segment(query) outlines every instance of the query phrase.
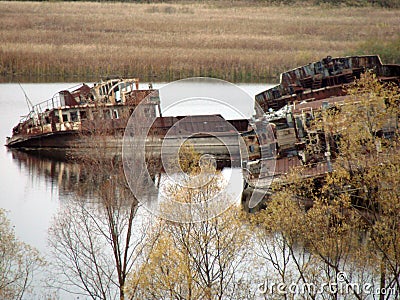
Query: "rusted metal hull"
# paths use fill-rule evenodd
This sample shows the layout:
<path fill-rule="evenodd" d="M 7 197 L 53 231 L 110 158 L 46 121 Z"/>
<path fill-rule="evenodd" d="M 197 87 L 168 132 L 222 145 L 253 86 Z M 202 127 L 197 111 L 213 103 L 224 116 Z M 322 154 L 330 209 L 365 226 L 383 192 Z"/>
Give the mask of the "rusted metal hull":
<path fill-rule="evenodd" d="M 38 134 L 39 135 L 23 136 L 13 137 L 8 141 L 7 146 L 10 148 L 69 148 L 74 146 L 78 137 L 78 133 L 75 131 L 59 131 L 61 132 Z"/>
<path fill-rule="evenodd" d="M 331 97 L 342 96 L 346 94 L 345 86 L 351 83 L 363 73 L 367 71 L 372 71 L 381 81 L 391 81 L 400 82 L 400 65 L 383 65 L 378 55 L 368 55 L 366 56 L 353 56 L 333 58 L 329 56 L 319 61 L 287 71 L 281 74 L 280 79 L 280 84 L 263 92 L 256 95 L 256 100 L 266 112 L 278 110 L 288 104 L 292 104 L 296 101 L 319 100 Z"/>
<path fill-rule="evenodd" d="M 9 141 L 8 147 L 22 150 L 26 152 L 31 152 L 40 153 L 46 157 L 55 155 L 59 157 L 63 155 L 70 158 L 83 158 L 94 151 L 101 151 L 105 158 L 112 158 L 122 156 L 123 135 L 117 132 L 99 137 L 93 136 L 86 136 L 79 132 L 75 131 L 63 131 L 65 132 L 49 133 L 15 139 Z M 187 137 L 186 141 L 193 145 L 195 151 L 201 154 L 212 154 L 215 158 L 219 166 L 235 166 L 240 167 L 240 151 L 238 145 L 239 141 L 239 137 L 238 133 L 230 132 L 220 132 L 213 135 L 209 135 L 203 134 Z M 161 149 L 165 155 L 175 157 L 177 149 L 176 146 L 182 141 L 182 137 L 169 137 L 170 143 L 163 145 L 163 136 L 154 136 L 146 141 L 146 153 L 156 159 L 161 157 Z M 230 152 L 228 149 L 235 149 L 238 151 Z M 166 130 L 166 126 L 161 129 Z"/>
<path fill-rule="evenodd" d="M 237 120 L 225 121 L 219 116 L 210 116 L 168 117 L 158 117 L 150 130 L 146 146 L 146 153 L 150 155 L 155 159 L 160 158 L 161 148 L 165 155 L 176 156 L 177 146 L 184 139 L 191 143 L 199 154 L 213 154 L 219 166 L 233 165 L 240 167 L 240 151 L 238 145 L 239 133 L 248 130 L 248 120 Z M 123 137 L 126 121 L 119 118 L 118 122 L 106 122 L 114 120 L 100 120 L 96 122 L 87 122 L 75 130 L 67 130 L 26 135 L 17 135 L 10 138 L 7 144 L 9 148 L 21 149 L 27 152 L 41 153 L 45 156 L 52 156 L 55 152 L 59 157 L 61 153 L 68 157 L 77 158 L 86 156 L 94 151 L 102 151 L 103 158 L 113 158 L 122 154 Z M 176 122 L 180 122 L 179 132 L 174 132 Z M 167 132 L 169 143 L 163 145 L 163 141 Z M 231 154 L 228 149 L 237 149 Z"/>
<path fill-rule="evenodd" d="M 272 192 L 269 188 L 272 181 L 279 184 L 284 184 L 284 176 L 294 169 L 302 166 L 300 175 L 304 178 L 312 178 L 316 180 L 323 180 L 327 174 L 333 171 L 333 163 L 338 153 L 338 149 L 333 138 L 327 138 L 327 133 L 312 126 L 313 121 L 321 115 L 322 111 L 339 107 L 348 99 L 346 95 L 346 88 L 364 73 L 368 71 L 373 73 L 380 82 L 392 82 L 400 86 L 400 65 L 383 65 L 378 55 L 373 55 L 367 56 L 355 56 L 334 58 L 328 57 L 316 62 L 290 70 L 281 74 L 280 84 L 255 96 L 255 99 L 266 112 L 265 118 L 273 124 L 276 141 L 276 159 L 273 164 L 263 158 L 260 141 L 253 139 L 260 147 L 252 146 L 259 151 L 253 154 L 254 158 L 242 171 L 247 178 L 247 186 L 243 193 L 242 202 L 246 210 L 250 211 L 257 210 L 264 206 Z M 390 136 L 399 130 L 397 121 L 389 120 L 381 129 L 384 134 Z M 251 207 L 249 200 L 253 193 L 265 196 L 264 202 L 259 203 L 257 207 Z M 304 204 L 311 207 L 312 202 Z"/>
<path fill-rule="evenodd" d="M 78 88 L 61 91 L 51 99 L 43 102 L 32 107 L 31 111 L 18 125 L 13 128 L 13 136 L 7 139 L 6 147 L 24 149 L 28 151 L 39 151 L 48 153 L 54 151 L 65 152 L 74 157 L 99 149 L 110 156 L 121 155 L 124 133 L 130 117 L 140 103 L 143 113 L 143 118 L 155 120 L 149 131 L 146 146 L 153 155 L 160 156 L 162 142 L 164 138 L 171 140 L 176 139 L 175 145 L 183 139 L 188 139 L 194 144 L 197 152 L 215 154 L 217 160 L 227 160 L 231 157 L 228 150 L 230 146 L 237 145 L 238 133 L 247 131 L 249 125 L 248 120 L 236 120 L 226 121 L 219 115 L 207 115 L 172 117 L 162 117 L 158 90 L 138 90 L 138 79 L 111 79 L 104 82 L 97 83 L 91 88 L 84 84 Z M 240 160 L 240 152 L 232 154 L 238 162 Z M 220 139 L 222 136 L 229 145 L 225 145 Z M 162 150 L 168 152 L 174 151 L 167 148 Z"/>

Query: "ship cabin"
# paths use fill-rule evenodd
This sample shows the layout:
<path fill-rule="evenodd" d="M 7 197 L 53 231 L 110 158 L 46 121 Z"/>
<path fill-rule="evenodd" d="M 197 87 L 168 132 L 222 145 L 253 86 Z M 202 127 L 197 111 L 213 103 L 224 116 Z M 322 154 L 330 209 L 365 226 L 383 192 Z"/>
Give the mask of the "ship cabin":
<path fill-rule="evenodd" d="M 160 103 L 158 91 L 153 89 L 139 90 L 139 80 L 134 78 L 132 79 L 111 79 L 95 83 L 93 87 L 83 84 L 70 89 L 61 91 L 56 94 L 50 99 L 42 102 L 33 106 L 29 114 L 23 117 L 17 126 L 13 127 L 12 137 L 7 138 L 7 146 L 12 147 L 29 146 L 29 139 L 46 136 L 47 138 L 60 133 L 79 133 L 87 131 L 93 131 L 101 127 L 109 132 L 118 132 L 122 134 L 128 120 L 135 108 L 141 101 L 147 97 L 150 99 L 146 104 L 150 107 L 144 111 L 150 117 L 155 117 L 160 114 Z"/>

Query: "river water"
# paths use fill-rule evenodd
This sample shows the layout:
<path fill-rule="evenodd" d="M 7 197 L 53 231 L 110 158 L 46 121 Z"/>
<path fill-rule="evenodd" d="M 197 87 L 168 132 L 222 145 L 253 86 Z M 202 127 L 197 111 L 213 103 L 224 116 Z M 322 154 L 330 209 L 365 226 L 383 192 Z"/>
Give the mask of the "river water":
<path fill-rule="evenodd" d="M 43 256 L 47 258 L 49 250 L 47 244 L 49 227 L 60 206 L 78 190 L 80 181 L 79 176 L 79 165 L 60 161 L 37 157 L 19 152 L 11 151 L 4 147 L 0 148 L 0 208 L 5 209 L 17 236 L 20 240 L 38 249 Z M 74 83 L 58 83 L 30 84 L 6 83 L 0 85 L 0 139 L 4 145 L 7 136 L 11 136 L 11 130 L 17 123 L 22 115 L 28 112 L 24 91 L 33 104 L 49 99 L 59 91 L 74 86 Z M 254 95 L 271 86 L 266 84 L 240 84 L 239 87 L 245 91 L 254 99 Z M 42 298 L 41 283 L 34 281 L 35 292 L 26 299 Z M 208 105 L 206 113 L 214 113 L 221 114 L 221 108 Z M 77 299 L 70 295 L 61 292 L 60 299 Z M 186 113 L 192 115 L 198 113 L 192 105 Z M 160 88 L 166 84 L 161 83 L 152 85 L 155 88 Z M 184 110 L 180 110 L 179 114 L 185 114 Z M 211 85 L 210 89 L 219 88 Z"/>

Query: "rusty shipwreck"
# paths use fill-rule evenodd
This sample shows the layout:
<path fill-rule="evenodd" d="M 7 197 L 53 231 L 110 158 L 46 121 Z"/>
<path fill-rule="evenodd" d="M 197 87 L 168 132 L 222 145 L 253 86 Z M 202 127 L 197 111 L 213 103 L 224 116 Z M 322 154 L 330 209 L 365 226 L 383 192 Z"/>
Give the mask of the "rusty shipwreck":
<path fill-rule="evenodd" d="M 23 117 L 17 125 L 12 129 L 12 136 L 7 138 L 6 145 L 11 148 L 22 148 L 28 150 L 47 148 L 71 148 L 79 146 L 79 135 L 83 132 L 94 132 L 106 128 L 115 135 L 122 135 L 126 124 L 125 119 L 129 116 L 140 101 L 151 94 L 153 102 L 148 111 L 149 116 L 156 113 L 156 109 L 160 103 L 155 90 L 151 89 L 145 90 L 139 90 L 139 79 L 122 79 L 118 78 L 97 82 L 91 88 L 86 83 L 57 93 L 51 98 L 31 107 L 29 114 Z"/>
<path fill-rule="evenodd" d="M 196 144 L 200 153 L 213 153 L 222 161 L 230 158 L 225 145 L 217 142 L 217 135 L 231 136 L 232 144 L 237 144 L 237 133 L 241 133 L 244 143 L 240 145 L 240 153 L 234 153 L 236 162 L 240 162 L 245 179 L 244 193 L 242 201 L 247 207 L 249 196 L 258 188 L 262 188 L 262 181 L 269 183 L 288 173 L 291 168 L 303 165 L 308 167 L 305 176 L 312 177 L 322 177 L 332 170 L 331 161 L 335 159 L 333 145 L 327 143 L 324 132 L 311 127 L 310 123 L 324 110 L 341 103 L 346 97 L 346 87 L 367 71 L 372 72 L 380 81 L 400 84 L 400 65 L 384 65 L 377 54 L 368 56 L 328 57 L 288 71 L 281 74 L 279 84 L 256 95 L 255 100 L 263 110 L 262 115 L 256 115 L 250 120 L 227 120 L 236 128 L 236 132 L 232 132 L 220 115 L 210 115 L 167 117 L 161 115 L 159 91 L 152 88 L 141 90 L 137 79 L 111 79 L 96 83 L 91 87 L 85 84 L 69 90 L 60 91 L 53 98 L 33 106 L 29 114 L 20 121 L 13 129 L 11 137 L 7 138 L 6 145 L 11 148 L 30 150 L 46 149 L 52 152 L 59 149 L 75 150 L 87 147 L 88 141 L 85 137 L 94 133 L 105 133 L 106 139 L 97 138 L 90 140 L 96 149 L 110 148 L 118 151 L 121 147 L 124 132 L 128 119 L 140 102 L 147 97 L 147 117 L 156 119 L 149 132 L 149 145 L 157 153 L 166 134 L 177 122 L 190 134 L 186 137 Z M 385 128 L 388 136 L 399 128 Z M 192 136 L 193 129 L 201 134 Z M 273 168 L 270 161 L 274 160 Z"/>
<path fill-rule="evenodd" d="M 265 193 L 267 198 L 270 193 L 269 185 L 273 179 L 276 183 L 293 168 L 300 166 L 307 166 L 303 170 L 303 177 L 322 178 L 328 173 L 332 171 L 332 164 L 335 158 L 335 144 L 326 136 L 326 132 L 311 125 L 313 121 L 321 117 L 323 111 L 332 109 L 343 104 L 347 98 L 346 88 L 367 71 L 373 73 L 380 82 L 391 82 L 400 86 L 400 65 L 383 65 L 378 55 L 369 55 L 367 56 L 354 56 L 333 58 L 329 56 L 320 60 L 288 71 L 281 74 L 279 84 L 256 95 L 255 100 L 262 108 L 266 114 L 262 117 L 273 129 L 274 137 L 265 142 L 261 141 L 254 131 L 243 134 L 251 159 L 243 162 L 243 172 L 246 179 L 242 202 L 248 210 L 259 209 L 248 202 L 254 192 Z M 398 120 L 394 120 L 381 129 L 383 136 L 390 138 L 394 133 L 399 131 Z M 275 146 L 276 155 L 271 163 L 271 156 L 262 155 L 265 149 L 271 149 L 271 144 Z"/>
<path fill-rule="evenodd" d="M 94 149 L 98 152 L 106 153 L 110 156 L 121 155 L 124 132 L 128 121 L 137 106 L 141 103 L 146 118 L 155 120 L 148 133 L 149 137 L 145 146 L 156 155 L 160 152 L 162 140 L 170 129 L 179 121 L 181 131 L 178 135 L 180 139 L 188 132 L 187 137 L 195 146 L 196 150 L 202 153 L 212 152 L 219 162 L 229 160 L 229 153 L 226 147 L 217 137 L 223 136 L 229 139 L 233 144 L 237 144 L 237 132 L 232 132 L 231 128 L 220 115 L 202 115 L 166 117 L 162 116 L 160 102 L 159 91 L 149 84 L 149 89 L 139 89 L 139 80 L 135 78 L 127 79 L 116 78 L 98 82 L 91 86 L 84 84 L 56 93 L 52 98 L 32 106 L 28 115 L 23 117 L 20 121 L 12 130 L 12 136 L 7 138 L 5 146 L 29 152 L 39 152 L 47 156 L 54 156 L 58 158 L 67 155 L 71 157 L 77 157 Z M 249 128 L 249 120 L 227 120 L 238 132 L 246 132 Z M 234 154 L 236 162 L 240 164 L 240 152 Z M 198 132 L 197 136 L 192 136 L 192 131 Z"/>

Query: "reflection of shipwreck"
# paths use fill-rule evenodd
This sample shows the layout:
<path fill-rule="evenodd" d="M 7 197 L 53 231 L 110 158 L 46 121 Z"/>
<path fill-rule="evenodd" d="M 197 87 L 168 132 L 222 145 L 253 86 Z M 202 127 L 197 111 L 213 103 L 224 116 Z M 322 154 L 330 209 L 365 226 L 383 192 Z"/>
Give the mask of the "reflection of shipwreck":
<path fill-rule="evenodd" d="M 49 185 L 53 192 L 53 189 L 58 191 L 59 195 L 66 196 L 79 192 L 77 190 L 82 188 L 83 185 L 88 187 L 91 183 L 92 190 L 84 195 L 86 196 L 91 196 L 97 189 L 97 185 L 90 176 L 105 176 L 99 172 L 93 174 L 85 171 L 84 164 L 75 162 L 68 162 L 61 160 L 61 157 L 53 159 L 37 156 L 32 153 L 27 153 L 17 150 L 11 149 L 10 151 L 12 158 L 19 167 L 24 169 L 33 178 L 37 178 Z"/>
<path fill-rule="evenodd" d="M 266 118 L 272 126 L 276 143 L 276 162 L 272 165 L 269 158 L 265 159 L 262 152 L 265 147 L 269 148 L 271 143 L 263 144 L 257 139 L 255 134 L 247 134 L 245 139 L 250 152 L 253 150 L 252 160 L 244 163 L 244 171 L 247 187 L 243 195 L 242 201 L 247 208 L 251 207 L 249 200 L 254 190 L 262 190 L 265 181 L 264 191 L 268 196 L 269 185 L 273 179 L 279 182 L 279 177 L 286 174 L 293 168 L 300 166 L 306 166 L 302 175 L 306 177 L 322 177 L 328 172 L 332 171 L 332 162 L 335 158 L 336 151 L 335 146 L 331 139 L 327 139 L 325 131 L 312 126 L 313 121 L 321 117 L 324 110 L 328 110 L 340 105 L 346 100 L 346 87 L 368 70 L 374 74 L 381 82 L 393 82 L 400 85 L 400 65 L 383 65 L 378 56 L 354 56 L 336 58 L 328 57 L 316 62 L 282 73 L 280 79 L 280 84 L 255 96 L 257 102 L 266 113 Z M 391 126 L 382 129 L 388 137 L 399 128 Z"/>
<path fill-rule="evenodd" d="M 35 152 L 31 152 L 27 153 L 16 149 L 9 149 L 12 158 L 17 165 L 28 173 L 30 177 L 35 178 L 46 185 L 52 192 L 56 192 L 61 199 L 66 200 L 75 200 L 84 199 L 93 203 L 101 201 L 102 197 L 100 187 L 110 184 L 110 180 L 117 179 L 114 181 L 124 183 L 124 176 L 122 164 L 105 164 L 100 168 L 100 162 L 93 163 L 93 162 L 64 160 L 60 157 L 44 157 Z M 127 195 L 123 200 L 132 200 Z"/>

